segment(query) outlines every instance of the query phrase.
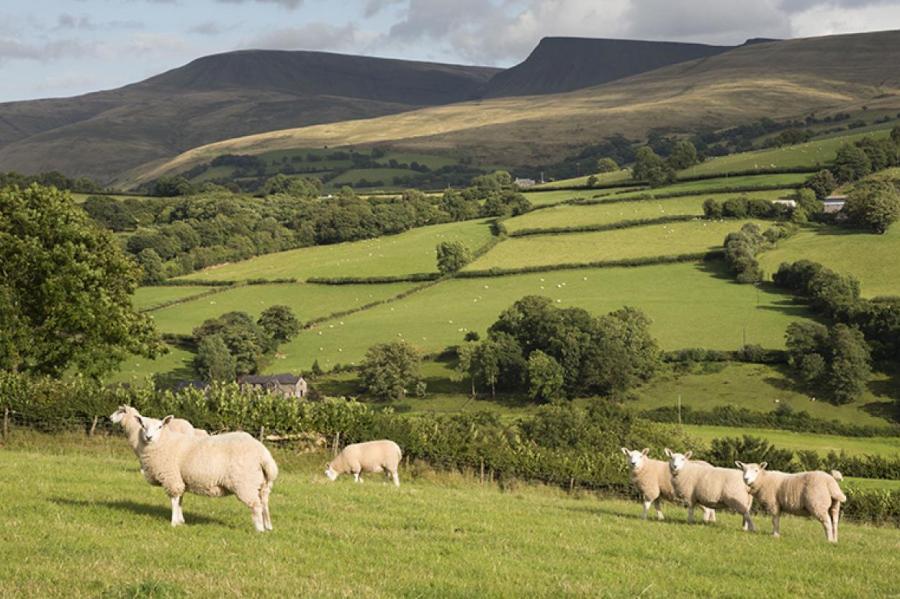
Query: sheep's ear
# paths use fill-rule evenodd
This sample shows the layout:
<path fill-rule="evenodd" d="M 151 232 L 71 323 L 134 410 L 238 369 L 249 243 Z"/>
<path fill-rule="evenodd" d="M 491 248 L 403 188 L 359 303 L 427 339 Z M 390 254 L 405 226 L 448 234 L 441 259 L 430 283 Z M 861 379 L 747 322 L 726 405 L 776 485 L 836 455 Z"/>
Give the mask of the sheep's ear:
<path fill-rule="evenodd" d="M 743 463 L 739 461 L 736 461 L 734 462 L 737 467 L 742 470 L 744 469 L 744 465 Z"/>
<path fill-rule="evenodd" d="M 143 417 L 138 414 L 139 415 L 135 415 L 135 417 L 138 423 L 143 430 L 145 428 L 145 424 L 143 418 Z"/>
<path fill-rule="evenodd" d="M 166 426 L 168 424 L 174 419 L 174 415 L 167 415 L 162 421 L 162 426 Z"/>
<path fill-rule="evenodd" d="M 624 455 L 628 456 L 630 453 L 628 449 L 624 447 L 621 447 L 621 451 Z"/>
<path fill-rule="evenodd" d="M 641 453 L 643 454 L 641 455 L 647 456 L 649 452 L 649 448 L 644 448 Z"/>
<path fill-rule="evenodd" d="M 665 448 L 664 451 L 665 455 L 669 457 L 673 456 L 672 455 L 672 451 L 668 448 Z"/>
<path fill-rule="evenodd" d="M 690 450 L 684 454 L 685 459 L 690 459 L 692 455 L 692 451 Z"/>
<path fill-rule="evenodd" d="M 759 464 L 760 469 L 762 470 L 766 469 L 767 465 L 767 462 L 763 462 Z"/>

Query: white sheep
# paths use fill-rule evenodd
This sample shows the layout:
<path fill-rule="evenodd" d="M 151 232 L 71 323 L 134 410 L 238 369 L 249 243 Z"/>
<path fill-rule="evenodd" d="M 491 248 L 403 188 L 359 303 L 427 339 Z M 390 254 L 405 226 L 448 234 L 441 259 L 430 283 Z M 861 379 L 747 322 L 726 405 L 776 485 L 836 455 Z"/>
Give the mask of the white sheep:
<path fill-rule="evenodd" d="M 395 486 L 400 487 L 398 469 L 402 456 L 401 448 L 394 442 L 389 440 L 379 440 L 348 445 L 329 463 L 325 473 L 329 480 L 334 481 L 341 474 L 352 473 L 356 482 L 363 482 L 360 475 L 362 471 L 377 473 L 383 471 L 392 478 Z"/>
<path fill-rule="evenodd" d="M 171 499 L 172 511 L 172 527 L 184 523 L 181 500 L 185 492 L 214 497 L 233 494 L 251 510 L 253 523 L 257 531 L 272 530 L 269 508 L 269 496 L 278 472 L 278 468 L 268 449 L 260 442 L 245 432 L 227 433 L 203 438 L 176 432 L 169 428 L 174 416 L 169 415 L 159 423 L 137 416 L 141 429 L 139 452 L 142 465 L 147 477 L 159 482 Z"/>
<path fill-rule="evenodd" d="M 693 523 L 693 512 L 695 504 L 710 508 L 730 508 L 743 516 L 743 530 L 752 532 L 756 529 L 749 514 L 753 500 L 739 470 L 716 467 L 706 463 L 690 461 L 691 451 L 682 454 L 673 452 L 666 447 L 665 453 L 670 459 L 669 464 L 673 479 L 673 485 L 676 496 L 688 504 L 688 521 Z"/>
<path fill-rule="evenodd" d="M 668 462 L 648 458 L 649 448 L 645 448 L 641 451 L 632 450 L 622 447 L 621 451 L 628 459 L 631 470 L 631 481 L 640 493 L 643 501 L 643 519 L 647 519 L 650 505 L 655 507 L 658 520 L 664 520 L 660 505 L 660 499 L 664 499 L 674 503 L 681 503 L 675 495 Z M 704 507 L 704 521 L 715 522 L 715 511 Z"/>
<path fill-rule="evenodd" d="M 814 517 L 822 524 L 828 541 L 834 543 L 838 542 L 838 526 L 841 504 L 847 500 L 837 482 L 843 479 L 841 473 L 835 470 L 830 473 L 819 471 L 812 471 L 790 474 L 778 471 L 768 471 L 766 462 L 746 464 L 736 460 L 735 464 L 743 471 L 743 480 L 749 487 L 751 493 L 773 518 L 773 536 L 780 537 L 780 517 L 782 513 Z"/>
<path fill-rule="evenodd" d="M 126 405 L 120 405 L 116 411 L 109 417 L 112 422 L 116 424 L 120 424 L 125 431 L 129 444 L 134 451 L 135 455 L 139 456 L 139 439 L 141 431 L 141 427 L 136 417 L 142 416 L 134 407 Z M 189 421 L 182 419 L 174 418 L 168 426 L 174 431 L 204 437 L 208 436 L 208 432 L 202 429 L 196 429 Z M 144 417 L 148 421 L 160 422 L 156 419 Z"/>

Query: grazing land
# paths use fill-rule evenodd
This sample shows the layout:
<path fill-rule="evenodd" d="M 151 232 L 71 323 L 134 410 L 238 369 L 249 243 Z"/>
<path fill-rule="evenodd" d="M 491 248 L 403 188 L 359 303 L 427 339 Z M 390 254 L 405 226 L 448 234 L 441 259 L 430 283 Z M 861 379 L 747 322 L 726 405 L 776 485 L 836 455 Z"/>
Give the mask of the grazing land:
<path fill-rule="evenodd" d="M 642 308 L 652 320 L 651 331 L 664 349 L 696 347 L 733 350 L 748 342 L 774 348 L 783 347 L 785 327 L 793 320 L 809 317 L 806 309 L 792 302 L 791 297 L 767 287 L 758 288 L 734 283 L 720 261 L 625 268 L 580 269 L 491 278 L 455 279 L 439 283 L 402 299 L 342 318 L 343 325 L 331 322 L 303 332 L 279 350 L 287 356 L 277 367 L 306 371 L 316 358 L 324 369 L 329 369 L 336 364 L 358 363 L 370 345 L 402 337 L 425 352 L 437 352 L 461 342 L 466 331 L 474 330 L 482 334 L 513 301 L 527 295 L 545 295 L 562 307 L 582 307 L 595 314 L 603 314 L 627 305 Z"/>
<path fill-rule="evenodd" d="M 900 225 L 895 224 L 883 236 L 836 227 L 811 227 L 780 243 L 776 249 L 760 254 L 759 260 L 762 267 L 769 274 L 776 272 L 780 263 L 806 259 L 820 263 L 839 273 L 852 275 L 860 280 L 862 296 L 900 295 Z"/>
<path fill-rule="evenodd" d="M 161 489 L 146 484 L 123 438 L 102 436 L 91 440 L 22 434 L 0 452 L 0 469 L 7 484 L 0 486 L 0 513 L 5 524 L 0 552 L 0 593 L 42 597 L 149 596 L 179 597 L 212 592 L 256 596 L 514 596 L 596 596 L 600 588 L 607 596 L 673 597 L 738 595 L 887 596 L 896 591 L 895 557 L 900 531 L 842 522 L 840 546 L 825 543 L 819 523 L 789 516 L 783 523 L 781 539 L 772 539 L 768 520 L 757 517 L 760 533 L 742 533 L 738 517 L 723 512 L 715 525 L 686 525 L 685 510 L 666 505 L 667 522 L 642 522 L 639 502 L 601 499 L 587 493 L 574 496 L 549 488 L 524 486 L 505 492 L 460 476 L 401 470 L 403 485 L 398 491 L 372 476 L 365 485 L 355 485 L 346 477 L 329 485 L 320 471 L 324 455 L 297 456 L 284 451 L 275 452 L 282 469 L 271 499 L 274 533 L 253 533 L 247 509 L 233 498 L 210 499 L 191 495 L 185 498 L 185 526 L 173 530 L 169 524 L 169 503 Z M 747 575 L 748 564 L 765 563 L 765 575 Z"/>
<path fill-rule="evenodd" d="M 419 273 L 436 272 L 435 246 L 442 241 L 461 241 L 473 251 L 485 244 L 492 237 L 486 220 L 453 223 L 417 228 L 400 234 L 340 244 L 316 246 L 265 255 L 241 262 L 213 267 L 181 277 L 185 280 L 245 280 L 257 278 L 273 279 L 292 278 L 303 280 L 312 277 L 358 277 L 400 275 Z"/>
<path fill-rule="evenodd" d="M 531 191 L 525 192 L 525 196 L 533 206 L 540 206 L 558 204 L 568 200 L 581 198 L 585 199 L 594 197 L 595 195 L 608 191 L 606 190 L 553 190 L 549 191 Z M 613 188 L 616 189 L 625 189 L 623 188 Z"/>
<path fill-rule="evenodd" d="M 465 270 L 484 270 L 492 268 L 508 268 L 546 266 L 570 263 L 586 263 L 597 261 L 620 260 L 703 252 L 720 248 L 727 233 L 739 230 L 743 223 L 736 220 L 716 221 L 698 220 L 694 221 L 651 225 L 609 231 L 552 235 L 539 235 L 510 239 L 498 245 L 489 252 L 467 266 Z M 763 230 L 769 224 L 761 221 L 746 221 L 757 223 Z"/>
<path fill-rule="evenodd" d="M 740 427 L 683 425 L 686 431 L 699 440 L 708 443 L 714 438 L 729 437 L 739 437 L 746 434 L 764 437 L 778 447 L 794 450 L 814 450 L 823 455 L 833 451 L 837 453 L 843 451 L 852 455 L 872 454 L 895 457 L 900 455 L 900 437 L 851 437 L 768 429 L 749 429 Z"/>
<path fill-rule="evenodd" d="M 195 354 L 182 348 L 168 345 L 168 353 L 153 360 L 137 356 L 131 356 L 121 365 L 119 369 L 111 378 L 111 382 L 132 382 L 143 383 L 153 376 L 160 376 L 162 384 L 169 384 L 198 379 L 192 365 Z"/>
<path fill-rule="evenodd" d="M 140 310 L 148 310 L 169 302 L 177 300 L 183 300 L 206 292 L 211 289 L 210 287 L 198 286 L 156 286 L 154 287 L 141 287 L 137 289 L 134 295 L 133 300 L 134 305 Z"/>

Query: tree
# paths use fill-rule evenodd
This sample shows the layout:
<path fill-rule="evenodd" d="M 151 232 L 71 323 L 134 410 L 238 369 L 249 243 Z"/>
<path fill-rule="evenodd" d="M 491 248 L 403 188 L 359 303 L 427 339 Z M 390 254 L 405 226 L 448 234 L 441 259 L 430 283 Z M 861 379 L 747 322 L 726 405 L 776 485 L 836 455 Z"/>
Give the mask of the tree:
<path fill-rule="evenodd" d="M 562 366 L 552 357 L 537 349 L 528 358 L 529 395 L 532 400 L 546 402 L 552 401 L 561 397 L 564 385 L 564 372 Z"/>
<path fill-rule="evenodd" d="M 159 339 L 149 318 L 133 309 L 132 298 L 140 277 L 140 268 L 124 254 L 112 233 L 99 229 L 77 205 L 68 193 L 36 185 L 25 188 L 0 188 L 0 331 L 0 369 L 58 376 L 68 370 L 76 370 L 98 379 L 111 371 L 130 353 L 153 357 L 165 352 L 165 347 Z"/>
<path fill-rule="evenodd" d="M 457 364 L 455 370 L 459 375 L 461 380 L 468 377 L 471 384 L 471 395 L 473 398 L 476 394 L 475 383 L 475 374 L 473 365 L 477 347 L 476 343 L 465 343 L 457 348 Z"/>
<path fill-rule="evenodd" d="M 638 149 L 636 153 L 635 163 L 633 169 L 633 179 L 641 181 L 645 181 L 653 187 L 664 185 L 672 182 L 675 178 L 674 170 L 647 145 Z"/>
<path fill-rule="evenodd" d="M 165 269 L 163 261 L 157 253 L 151 248 L 144 248 L 138 255 L 137 260 L 142 269 L 142 283 L 151 285 L 162 282 L 165 278 Z"/>
<path fill-rule="evenodd" d="M 284 343 L 295 337 L 299 333 L 301 328 L 301 324 L 289 307 L 285 305 L 273 305 L 262 312 L 257 322 L 260 328 L 272 339 L 277 343 Z"/>
<path fill-rule="evenodd" d="M 254 373 L 259 369 L 261 360 L 265 352 L 272 347 L 272 341 L 247 313 L 241 312 L 230 312 L 214 319 L 208 319 L 193 331 L 193 335 L 198 345 L 208 336 L 219 335 L 235 360 L 235 370 L 238 375 Z"/>
<path fill-rule="evenodd" d="M 310 378 L 318 378 L 324 374 L 323 370 L 319 364 L 317 359 L 315 359 L 310 369 Z"/>
<path fill-rule="evenodd" d="M 898 125 L 893 127 L 890 134 L 890 138 L 894 143 L 895 145 L 900 146 L 900 125 Z"/>
<path fill-rule="evenodd" d="M 266 180 L 262 187 L 262 193 L 267 196 L 278 194 L 282 194 L 299 197 L 315 198 L 321 190 L 320 186 L 317 181 L 298 177 L 292 177 L 279 173 Z"/>
<path fill-rule="evenodd" d="M 395 341 L 371 346 L 367 352 L 361 368 L 361 376 L 365 389 L 371 396 L 384 401 L 401 400 L 405 398 L 409 388 L 414 388 L 419 379 L 420 356 L 416 350 L 408 343 L 404 341 Z"/>
<path fill-rule="evenodd" d="M 438 244 L 436 248 L 437 264 L 439 271 L 444 275 L 456 272 L 462 268 L 471 260 L 471 256 L 467 247 L 462 243 L 458 241 L 446 241 Z"/>
<path fill-rule="evenodd" d="M 587 179 L 586 183 L 587 187 L 592 188 L 598 183 L 598 179 L 596 175 L 590 175 Z"/>
<path fill-rule="evenodd" d="M 605 158 L 600 158 L 597 162 L 596 168 L 597 172 L 601 173 L 605 173 L 617 171 L 620 168 L 617 162 L 613 158 L 607 157 L 603 157 Z"/>
<path fill-rule="evenodd" d="M 221 335 L 208 335 L 200 341 L 194 363 L 195 369 L 206 382 L 226 382 L 235 380 L 237 362 L 230 352 Z"/>
<path fill-rule="evenodd" d="M 848 196 L 844 209 L 852 223 L 858 226 L 869 229 L 874 233 L 883 234 L 900 216 L 900 195 L 894 185 L 885 181 L 868 181 L 858 185 Z"/>
<path fill-rule="evenodd" d="M 477 344 L 475 349 L 471 358 L 471 366 L 476 377 L 484 384 L 488 385 L 491 389 L 492 398 L 496 396 L 496 385 L 501 374 L 500 367 L 500 363 L 499 348 L 496 342 L 491 339 L 487 339 Z"/>
<path fill-rule="evenodd" d="M 833 174 L 828 169 L 823 169 L 811 176 L 804 182 L 803 187 L 812 190 L 815 194 L 815 199 L 823 200 L 831 194 L 837 187 L 837 182 Z"/>
<path fill-rule="evenodd" d="M 838 149 L 832 170 L 837 180 L 841 182 L 851 182 L 866 176 L 872 172 L 872 164 L 868 155 L 860 148 L 852 144 L 845 144 Z"/>
<path fill-rule="evenodd" d="M 849 403 L 863 394 L 871 374 L 870 357 L 870 352 L 861 331 L 843 324 L 837 324 L 831 329 L 829 337 L 830 359 L 831 370 L 828 385 L 836 402 L 840 404 Z"/>
<path fill-rule="evenodd" d="M 699 162 L 697 152 L 695 146 L 689 141 L 683 140 L 677 142 L 668 158 L 668 165 L 675 170 L 682 170 L 695 165 Z"/>

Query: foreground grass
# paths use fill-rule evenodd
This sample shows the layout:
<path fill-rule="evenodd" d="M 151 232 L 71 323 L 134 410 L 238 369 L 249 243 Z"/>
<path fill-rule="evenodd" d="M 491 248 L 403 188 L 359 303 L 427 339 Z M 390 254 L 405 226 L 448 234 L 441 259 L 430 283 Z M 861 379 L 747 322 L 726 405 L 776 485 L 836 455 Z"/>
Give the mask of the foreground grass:
<path fill-rule="evenodd" d="M 900 254 L 900 225 L 894 225 L 883 235 L 879 235 L 836 227 L 812 227 L 781 243 L 776 249 L 760 254 L 759 261 L 764 270 L 770 274 L 776 272 L 780 263 L 806 259 L 818 262 L 841 274 L 851 274 L 860 280 L 862 296 L 900 295 L 900 263 L 897 259 Z"/>
<path fill-rule="evenodd" d="M 169 505 L 162 491 L 143 482 L 136 461 L 120 439 L 100 440 L 87 447 L 70 444 L 53 449 L 51 437 L 0 449 L 0 510 L 5 524 L 0 533 L 0 595 L 58 597 L 209 596 L 363 596 L 367 597 L 560 596 L 649 597 L 728 596 L 885 596 L 896 592 L 895 559 L 900 530 L 844 523 L 839 546 L 826 544 L 818 523 L 789 517 L 783 522 L 781 539 L 772 539 L 765 518 L 757 518 L 763 534 L 742 533 L 736 516 L 722 513 L 716 526 L 686 525 L 684 511 L 667 505 L 668 522 L 641 522 L 639 503 L 570 496 L 550 489 L 523 487 L 506 492 L 451 476 L 403 477 L 405 485 L 398 491 L 374 478 L 359 486 L 345 480 L 327 485 L 318 467 L 323 457 L 298 458 L 282 452 L 276 453 L 283 469 L 271 500 L 275 532 L 263 535 L 252 532 L 248 511 L 233 498 L 211 499 L 188 496 L 185 501 L 186 526 L 173 530 L 168 523 Z"/>
<path fill-rule="evenodd" d="M 491 234 L 487 222 L 480 220 L 421 227 L 399 234 L 360 241 L 303 248 L 270 254 L 235 263 L 215 266 L 181 278 L 188 280 L 244 280 L 258 278 L 296 278 L 302 280 L 310 277 L 385 276 L 437 271 L 435 253 L 435 246 L 442 241 L 461 241 L 473 251 L 489 241 Z"/>
<path fill-rule="evenodd" d="M 739 230 L 743 223 L 737 220 L 717 221 L 697 220 L 588 233 L 571 233 L 555 235 L 537 235 L 506 240 L 467 266 L 465 270 L 483 270 L 493 268 L 509 268 L 543 266 L 566 263 L 583 263 L 605 260 L 617 260 L 702 252 L 720 248 L 726 235 L 731 232 Z M 761 221 L 746 221 L 756 223 L 764 230 L 769 224 Z"/>

